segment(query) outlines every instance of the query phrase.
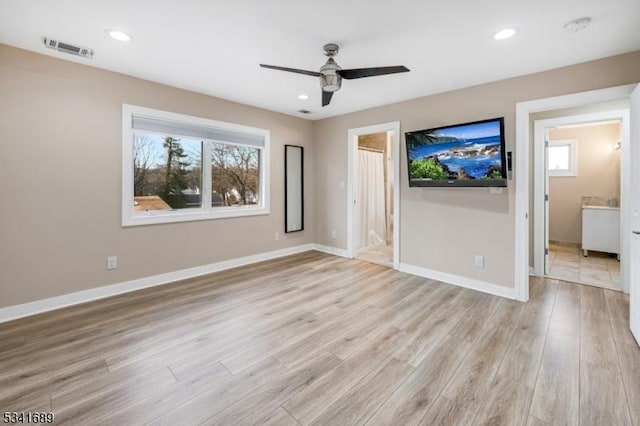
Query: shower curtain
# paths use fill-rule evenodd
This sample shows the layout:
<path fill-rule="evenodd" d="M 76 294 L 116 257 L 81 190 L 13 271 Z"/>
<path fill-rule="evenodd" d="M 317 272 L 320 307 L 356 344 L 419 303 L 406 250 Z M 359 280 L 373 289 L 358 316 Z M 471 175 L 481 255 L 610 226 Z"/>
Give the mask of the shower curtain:
<path fill-rule="evenodd" d="M 385 244 L 386 238 L 385 197 L 384 162 L 384 154 L 381 152 L 376 152 L 360 149 L 358 149 L 358 170 L 357 201 L 359 224 L 359 236 L 358 249 L 376 245 Z"/>

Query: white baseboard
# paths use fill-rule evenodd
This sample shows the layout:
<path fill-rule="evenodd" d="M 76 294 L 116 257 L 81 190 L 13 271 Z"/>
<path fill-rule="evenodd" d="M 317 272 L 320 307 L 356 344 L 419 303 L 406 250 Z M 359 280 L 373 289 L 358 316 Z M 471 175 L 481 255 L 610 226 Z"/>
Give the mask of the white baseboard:
<path fill-rule="evenodd" d="M 314 250 L 338 256 L 347 258 L 351 258 L 347 250 L 334 247 L 327 246 L 319 244 L 313 244 L 313 248 Z"/>
<path fill-rule="evenodd" d="M 293 247 L 214 263 L 151 276 L 96 288 L 17 305 L 0 308 L 0 323 L 69 306 L 105 298 L 124 293 L 175 282 L 181 280 L 195 277 L 250 264 L 317 249 L 315 244 L 307 244 Z"/>
<path fill-rule="evenodd" d="M 404 263 L 400 263 L 399 268 L 400 271 L 427 278 L 470 289 L 498 296 L 517 300 L 517 293 L 515 288 L 510 288 L 469 278 L 447 273 L 428 269 Z"/>
<path fill-rule="evenodd" d="M 22 304 L 0 308 L 0 323 L 74 305 L 88 302 L 142 289 L 171 283 L 182 280 L 250 264 L 313 250 L 347 258 L 350 258 L 347 250 L 318 244 L 307 244 L 288 248 L 214 263 L 151 276 L 119 283 Z M 399 263 L 399 270 L 408 273 L 487 293 L 516 300 L 516 290 L 468 278 L 403 263 Z"/>

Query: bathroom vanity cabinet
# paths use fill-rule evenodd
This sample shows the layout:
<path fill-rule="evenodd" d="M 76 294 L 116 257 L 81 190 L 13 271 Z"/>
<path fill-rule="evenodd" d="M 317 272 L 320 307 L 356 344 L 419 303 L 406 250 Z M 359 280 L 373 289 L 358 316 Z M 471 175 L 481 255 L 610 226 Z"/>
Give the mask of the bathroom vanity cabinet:
<path fill-rule="evenodd" d="M 588 256 L 588 250 L 619 254 L 620 252 L 620 211 L 619 207 L 600 206 L 582 206 L 582 248 L 584 256 Z"/>

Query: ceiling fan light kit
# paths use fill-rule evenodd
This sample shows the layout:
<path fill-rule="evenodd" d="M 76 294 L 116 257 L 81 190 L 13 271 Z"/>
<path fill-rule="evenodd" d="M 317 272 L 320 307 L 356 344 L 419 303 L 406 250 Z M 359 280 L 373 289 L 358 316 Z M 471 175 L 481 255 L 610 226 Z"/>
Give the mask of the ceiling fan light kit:
<path fill-rule="evenodd" d="M 321 67 L 319 72 L 262 64 L 259 65 L 264 68 L 272 69 L 319 77 L 322 93 L 322 106 L 324 107 L 330 103 L 333 93 L 341 88 L 342 79 L 354 79 L 405 72 L 409 72 L 408 67 L 400 66 L 376 67 L 344 70 L 337 64 L 333 58 L 339 52 L 339 45 L 331 43 L 323 47 L 324 53 L 328 58 L 325 64 Z"/>
<path fill-rule="evenodd" d="M 320 82 L 322 90 L 328 92 L 334 92 L 340 89 L 342 79 L 337 73 L 341 68 L 337 64 L 331 56 L 324 65 L 320 69 L 321 76 L 320 77 Z"/>

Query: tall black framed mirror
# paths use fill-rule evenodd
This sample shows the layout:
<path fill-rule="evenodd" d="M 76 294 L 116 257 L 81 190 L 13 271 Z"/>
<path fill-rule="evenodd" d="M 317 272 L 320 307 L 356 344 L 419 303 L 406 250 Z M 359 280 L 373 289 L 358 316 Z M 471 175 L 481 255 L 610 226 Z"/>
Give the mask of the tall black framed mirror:
<path fill-rule="evenodd" d="M 285 145 L 285 233 L 302 231 L 304 229 L 303 188 L 303 147 L 292 145 Z"/>

